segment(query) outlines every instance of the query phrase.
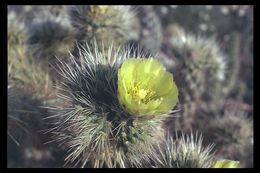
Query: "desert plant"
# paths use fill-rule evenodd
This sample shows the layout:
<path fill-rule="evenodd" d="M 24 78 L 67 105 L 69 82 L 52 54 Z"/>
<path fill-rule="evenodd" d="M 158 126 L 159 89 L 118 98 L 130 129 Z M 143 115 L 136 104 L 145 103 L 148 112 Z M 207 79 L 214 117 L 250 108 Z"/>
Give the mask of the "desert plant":
<path fill-rule="evenodd" d="M 27 29 L 28 38 L 27 43 L 31 52 L 33 53 L 34 58 L 38 58 L 38 60 L 42 60 L 47 59 L 50 63 L 56 59 L 53 57 L 58 56 L 59 58 L 68 56 L 68 51 L 72 51 L 74 47 L 75 32 L 73 28 L 67 18 L 62 15 L 58 16 L 54 16 L 46 12 L 45 13 L 41 13 L 35 17 Z"/>
<path fill-rule="evenodd" d="M 214 145 L 212 144 L 209 145 L 205 147 L 203 147 L 202 140 L 202 135 L 201 135 L 190 133 L 189 135 L 185 134 L 187 135 L 182 134 L 181 138 L 177 137 L 175 140 L 171 135 L 168 134 L 168 135 L 165 139 L 158 143 L 156 150 L 158 151 L 158 154 L 153 156 L 155 157 L 152 159 L 156 168 L 208 168 L 213 164 L 216 159 L 215 155 L 212 151 Z"/>
<path fill-rule="evenodd" d="M 244 111 L 239 110 L 239 108 L 235 107 L 234 108 L 226 109 L 223 116 L 217 116 L 211 120 L 206 128 L 202 127 L 205 129 L 205 137 L 207 141 L 211 141 L 216 144 L 216 148 L 218 152 L 218 155 L 229 159 L 233 159 L 240 160 L 242 167 L 252 167 L 252 159 L 248 159 L 248 156 L 253 153 L 253 144 L 251 140 L 253 136 L 253 124 L 251 119 L 247 115 Z"/>
<path fill-rule="evenodd" d="M 47 111 L 39 107 L 47 104 L 48 100 L 55 90 L 51 90 L 53 84 L 49 77 L 49 75 L 45 73 L 41 67 L 33 58 L 26 46 L 27 35 L 24 28 L 24 25 L 16 20 L 12 13 L 8 13 L 8 18 L 8 115 L 8 135 L 19 147 L 13 145 L 9 142 L 8 149 L 8 166 L 14 165 L 14 167 L 23 167 L 26 165 L 30 167 L 34 166 L 31 162 L 40 165 L 43 160 L 49 158 L 50 155 L 44 153 L 50 153 L 50 151 L 43 151 L 45 146 L 42 146 L 44 142 L 43 137 L 39 130 L 46 128 L 43 118 L 47 113 Z M 39 154 L 27 157 L 28 152 L 36 148 L 37 148 Z"/>
<path fill-rule="evenodd" d="M 11 14 L 8 17 L 8 68 L 9 72 L 8 76 L 8 80 L 14 82 L 19 88 L 23 88 L 31 92 L 38 94 L 38 99 L 44 96 L 48 96 L 51 93 L 50 88 L 52 88 L 52 80 L 51 82 L 48 72 L 47 74 L 43 71 L 41 66 L 34 59 L 31 53 L 27 48 L 26 43 L 28 36 L 22 23 L 18 22 L 13 18 Z"/>
<path fill-rule="evenodd" d="M 112 41 L 117 45 L 121 45 L 125 43 L 128 38 L 128 33 L 132 18 L 134 16 L 134 12 L 131 11 L 129 6 L 124 6 L 92 5 L 74 5 L 72 6 L 68 6 L 66 10 L 69 18 L 76 31 L 77 35 L 77 42 L 83 43 L 87 40 L 89 42 L 95 38 L 99 46 L 102 45 L 109 45 Z M 104 42 L 104 44 L 101 43 Z"/>
<path fill-rule="evenodd" d="M 60 91 L 59 96 L 67 105 L 54 108 L 49 108 L 54 110 L 56 114 L 48 118 L 53 125 L 51 131 L 53 135 L 53 140 L 66 148 L 67 152 L 66 163 L 74 163 L 74 167 L 79 164 L 83 167 L 142 167 L 149 163 L 149 157 L 153 151 L 153 146 L 155 142 L 163 137 L 162 123 L 165 118 L 170 116 L 169 111 L 176 105 L 178 93 L 171 76 L 157 60 L 141 58 L 142 57 L 148 57 L 138 53 L 134 56 L 130 56 L 129 49 L 121 50 L 115 47 L 110 47 L 109 50 L 99 49 L 97 43 L 89 45 L 78 46 L 78 57 L 71 56 L 71 65 L 60 61 L 60 66 L 62 81 L 62 86 L 59 87 Z M 161 80 L 165 80 L 166 85 L 162 85 Z M 145 77 L 147 82 L 142 81 Z"/>
<path fill-rule="evenodd" d="M 176 121 L 174 128 L 183 130 L 191 128 L 198 111 L 213 112 L 218 112 L 220 109 L 229 90 L 226 89 L 227 83 L 226 61 L 227 57 L 222 53 L 218 45 L 213 38 L 205 38 L 188 34 L 179 29 L 175 29 L 170 37 L 168 42 L 171 46 L 172 58 L 175 64 L 171 71 L 176 75 L 176 83 L 180 86 L 182 86 L 180 90 L 180 103 L 181 107 L 180 116 Z"/>
<path fill-rule="evenodd" d="M 136 7 L 137 14 L 140 27 L 139 34 L 138 32 L 139 37 L 137 41 L 144 49 L 146 51 L 154 53 L 158 53 L 160 50 L 162 39 L 162 34 L 161 23 L 158 16 L 157 15 L 154 10 L 154 7 L 149 5 L 145 6 L 140 6 Z"/>

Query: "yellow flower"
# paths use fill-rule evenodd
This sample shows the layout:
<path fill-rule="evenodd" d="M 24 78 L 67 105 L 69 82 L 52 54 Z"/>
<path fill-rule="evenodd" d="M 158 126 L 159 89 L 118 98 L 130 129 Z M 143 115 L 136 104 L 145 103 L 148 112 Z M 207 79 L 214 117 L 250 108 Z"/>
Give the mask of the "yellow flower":
<path fill-rule="evenodd" d="M 219 160 L 210 168 L 240 168 L 240 163 L 239 161 L 227 160 Z"/>
<path fill-rule="evenodd" d="M 124 61 L 122 65 L 118 72 L 118 98 L 120 103 L 127 112 L 133 116 L 138 117 L 147 116 L 151 115 L 152 116 L 168 112 L 175 107 L 178 101 L 178 91 L 177 87 L 174 82 L 172 74 L 166 71 L 165 67 L 157 60 L 151 58 L 147 59 L 138 59 L 132 58 Z"/>
<path fill-rule="evenodd" d="M 91 11 L 91 12 L 96 13 L 105 14 L 109 6 L 107 5 L 92 5 L 91 7 L 90 5 Z"/>

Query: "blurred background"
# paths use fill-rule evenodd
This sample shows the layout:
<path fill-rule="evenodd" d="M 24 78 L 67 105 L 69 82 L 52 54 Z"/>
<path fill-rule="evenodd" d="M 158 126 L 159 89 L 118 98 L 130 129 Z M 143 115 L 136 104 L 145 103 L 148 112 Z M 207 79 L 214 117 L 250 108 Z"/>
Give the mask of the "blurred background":
<path fill-rule="evenodd" d="M 73 53 L 75 42 L 92 41 L 94 37 L 98 43 L 102 41 L 106 44 L 111 44 L 138 47 L 144 51 L 152 54 L 162 62 L 173 75 L 180 92 L 180 102 L 174 117 L 165 123 L 165 128 L 175 136 L 175 132 L 186 133 L 197 130 L 203 134 L 205 144 L 215 143 L 215 152 L 219 157 L 240 161 L 242 167 L 253 167 L 253 6 L 228 5 L 186 5 L 130 6 L 125 10 L 117 10 L 106 11 L 102 8 L 91 6 L 89 13 L 83 13 L 79 10 L 75 11 L 69 6 L 15 6 L 8 6 L 8 144 L 8 167 L 62 167 L 65 152 L 62 147 L 58 147 L 50 142 L 48 134 L 44 129 L 48 129 L 45 121 L 48 111 L 41 107 L 49 105 L 56 104 L 56 91 L 53 86 L 59 82 L 55 69 L 55 55 L 65 61 L 69 50 Z M 115 8 L 109 5 L 109 9 Z"/>

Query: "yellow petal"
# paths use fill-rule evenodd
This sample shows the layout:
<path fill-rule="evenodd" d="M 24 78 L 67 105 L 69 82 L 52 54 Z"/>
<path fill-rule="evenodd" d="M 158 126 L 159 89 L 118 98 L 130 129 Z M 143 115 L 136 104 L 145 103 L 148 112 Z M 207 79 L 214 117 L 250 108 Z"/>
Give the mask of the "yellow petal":
<path fill-rule="evenodd" d="M 171 110 L 177 104 L 178 100 L 178 91 L 177 87 L 174 82 L 172 74 L 166 71 L 165 67 L 157 60 L 151 58 L 147 59 L 136 59 L 132 58 L 132 59 L 125 60 L 118 71 L 118 98 L 119 102 L 124 108 L 128 113 L 136 117 L 147 116 L 152 116 L 167 112 Z"/>
<path fill-rule="evenodd" d="M 210 168 L 240 168 L 240 163 L 239 161 L 227 160 L 219 160 Z"/>

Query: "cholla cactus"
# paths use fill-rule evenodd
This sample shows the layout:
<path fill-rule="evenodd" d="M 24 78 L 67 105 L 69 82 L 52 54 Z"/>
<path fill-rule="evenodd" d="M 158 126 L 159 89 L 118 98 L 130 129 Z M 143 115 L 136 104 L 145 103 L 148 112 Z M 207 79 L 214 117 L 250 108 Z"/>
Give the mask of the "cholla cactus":
<path fill-rule="evenodd" d="M 224 114 L 224 116 L 218 116 L 213 120 L 211 120 L 208 126 L 208 127 L 210 131 L 206 131 L 212 134 L 209 136 L 213 137 L 213 141 L 217 144 L 219 145 L 223 145 L 236 144 L 244 143 L 250 139 L 251 136 L 252 138 L 253 133 L 253 129 L 251 120 L 248 119 L 243 111 L 235 110 L 226 110 Z"/>
<path fill-rule="evenodd" d="M 31 54 L 27 49 L 26 44 L 27 35 L 22 24 L 18 22 L 15 17 L 12 17 L 12 13 L 8 15 L 8 135 L 19 147 L 18 152 L 12 145 L 8 145 L 8 166 L 19 167 L 25 167 L 23 166 L 31 167 L 36 165 L 31 162 L 37 163 L 40 165 L 43 160 L 47 158 L 44 154 L 47 151 L 42 151 L 41 148 L 44 141 L 39 131 L 46 127 L 42 118 L 46 113 L 47 111 L 38 107 L 44 105 L 44 101 L 51 96 L 54 91 L 52 88 L 52 82 L 50 79 L 49 75 L 44 72 L 39 64 L 35 62 Z M 26 157 L 27 153 L 36 146 L 42 152 L 37 155 Z"/>
<path fill-rule="evenodd" d="M 33 54 L 35 58 L 43 59 L 51 61 L 55 59 L 54 56 L 58 56 L 59 58 L 63 57 L 67 55 L 68 51 L 72 51 L 74 47 L 75 32 L 73 28 L 67 18 L 62 15 L 58 16 L 54 16 L 50 14 L 45 12 L 40 14 L 36 16 L 30 25 L 27 30 L 28 36 L 28 40 L 27 42 L 30 50 Z"/>
<path fill-rule="evenodd" d="M 47 113 L 44 109 L 40 108 L 43 104 L 42 100 L 35 98 L 33 94 L 23 89 L 13 87 L 8 89 L 8 144 L 7 149 L 8 163 L 8 167 L 43 167 L 46 163 L 50 164 L 57 165 L 57 163 L 53 154 L 54 147 L 49 145 L 44 145 L 44 142 L 46 142 L 46 136 L 40 132 L 41 130 L 46 128 L 43 118 Z"/>
<path fill-rule="evenodd" d="M 157 150 L 159 151 L 157 155 L 153 155 L 156 157 L 152 159 L 154 161 L 156 169 L 157 168 L 208 168 L 212 165 L 216 158 L 215 157 L 213 151 L 212 153 L 213 145 L 213 144 L 206 146 L 208 147 L 203 147 L 202 144 L 202 136 L 197 134 L 197 132 L 195 136 L 191 133 L 190 135 L 183 135 L 183 133 L 181 139 L 177 138 L 175 141 L 172 137 L 169 136 L 165 139 L 164 139 L 162 143 L 158 144 Z"/>
<path fill-rule="evenodd" d="M 19 147 L 20 143 L 18 139 L 26 130 L 24 121 L 21 120 L 17 115 L 14 110 L 16 110 L 17 106 L 21 104 L 15 104 L 20 102 L 17 99 L 17 94 L 14 89 L 14 80 L 12 79 L 14 75 L 12 69 L 13 64 L 16 65 L 18 64 L 14 63 L 9 59 L 8 64 L 8 117 L 8 135 Z M 26 39 L 26 34 L 23 29 L 24 27 L 21 23 L 16 21 L 15 19 L 16 17 L 15 13 L 11 12 L 8 15 L 8 58 L 12 58 L 11 54 L 15 59 L 15 55 L 17 55 L 17 53 L 22 51 L 22 55 L 24 54 L 22 46 L 25 43 Z M 19 130 L 14 130 L 18 127 Z M 12 133 L 16 133 L 15 135 Z M 17 134 L 18 131 L 18 136 Z"/>
<path fill-rule="evenodd" d="M 206 129 L 203 127 L 205 130 L 205 136 L 208 140 L 212 140 L 216 145 L 216 149 L 218 149 L 218 154 L 223 157 L 230 159 L 240 159 L 242 167 L 252 167 L 252 160 L 248 160 L 248 156 L 253 153 L 253 144 L 251 140 L 253 136 L 253 124 L 251 120 L 246 116 L 245 112 L 241 111 L 237 109 L 226 110 L 223 116 L 218 116 L 213 119 L 209 123 Z"/>
<path fill-rule="evenodd" d="M 22 120 L 20 118 L 15 110 L 19 110 L 18 106 L 21 107 L 21 103 L 23 103 L 21 99 L 18 99 L 17 94 L 13 88 L 13 86 L 9 85 L 8 88 L 8 135 L 17 146 L 20 146 L 20 142 L 21 136 L 25 134 L 28 131 L 26 127 L 27 124 Z"/>
<path fill-rule="evenodd" d="M 241 49 L 243 49 L 243 44 L 242 38 L 239 33 L 235 32 L 232 35 L 231 42 L 232 43 L 228 44 L 229 50 L 230 58 L 228 63 L 229 69 L 227 69 L 227 78 L 228 82 L 226 87 L 224 88 L 229 91 L 230 91 L 231 95 L 232 93 L 236 93 L 236 97 L 238 97 L 244 95 L 244 91 L 247 90 L 247 92 L 249 88 L 246 87 L 246 84 L 241 81 L 240 81 L 239 77 L 241 68 L 243 66 L 240 59 Z"/>
<path fill-rule="evenodd" d="M 141 26 L 138 40 L 141 46 L 147 51 L 154 53 L 156 53 L 160 51 L 160 49 L 162 38 L 162 32 L 160 19 L 158 17 L 155 11 L 154 12 L 154 7 L 149 5 L 150 6 L 145 5 L 147 6 L 138 6 L 137 11 L 138 16 L 140 21 L 139 21 L 140 26 Z"/>
<path fill-rule="evenodd" d="M 175 106 L 178 93 L 172 77 L 156 60 L 146 59 L 139 59 L 146 56 L 139 54 L 130 57 L 130 51 L 127 49 L 123 51 L 114 47 L 110 47 L 107 51 L 98 49 L 96 43 L 90 46 L 86 45 L 86 47 L 81 46 L 77 49 L 79 57 L 75 57 L 71 54 L 71 65 L 61 62 L 60 65 L 63 86 L 60 87 L 60 98 L 68 104 L 52 109 L 56 110 L 57 114 L 49 117 L 54 126 L 51 130 L 54 135 L 54 140 L 60 143 L 68 152 L 65 163 L 75 163 L 75 167 L 79 164 L 83 167 L 142 167 L 149 164 L 149 156 L 153 154 L 153 145 L 163 137 L 162 121 L 166 118 L 170 116 L 169 111 Z M 134 85 L 139 83 L 144 82 L 141 88 L 135 88 L 135 92 L 129 92 Z M 131 104 L 141 103 L 144 106 L 134 110 Z M 159 83 L 161 78 L 167 80 L 167 85 Z M 154 90 L 153 96 L 149 95 L 147 88 Z M 169 98 L 164 94 L 173 92 L 173 98 Z M 145 108 L 145 98 L 150 99 Z M 147 82 L 142 81 L 146 78 Z M 144 115 L 143 112 L 149 113 Z"/>
<path fill-rule="evenodd" d="M 8 81 L 13 82 L 19 87 L 17 88 L 22 88 L 31 92 L 35 92 L 38 98 L 41 98 L 49 95 L 51 91 L 50 90 L 52 87 L 52 83 L 48 74 L 44 73 L 40 65 L 35 62 L 31 54 L 27 49 L 26 44 L 25 44 L 28 36 L 25 31 L 23 24 L 19 23 L 13 18 L 11 14 L 11 16 L 8 15 Z"/>
<path fill-rule="evenodd" d="M 179 61 L 183 61 L 181 64 L 187 68 L 184 71 L 185 80 L 190 82 L 189 88 L 193 89 L 202 94 L 207 94 L 208 97 L 214 97 L 217 91 L 219 83 L 223 83 L 225 81 L 226 73 L 226 58 L 219 48 L 216 42 L 212 39 L 207 39 L 200 37 L 195 37 L 191 35 L 185 34 L 187 35 L 181 35 L 177 37 L 172 38 L 171 42 L 176 52 L 176 57 Z M 208 92 L 202 93 L 205 87 L 207 87 Z"/>
<path fill-rule="evenodd" d="M 24 24 L 21 22 L 19 22 L 16 20 L 17 16 L 14 12 L 10 12 L 9 14 L 8 12 L 8 49 L 9 51 L 12 46 L 12 48 L 18 45 L 24 44 L 26 42 L 27 36 L 27 35 L 24 28 L 25 28 Z"/>
<path fill-rule="evenodd" d="M 97 41 L 98 45 L 101 45 L 103 41 L 105 45 L 109 45 L 113 39 L 114 44 L 119 45 L 123 44 L 127 39 L 130 23 L 131 25 L 131 20 L 134 14 L 131 10 L 129 6 L 123 6 L 93 5 L 76 5 L 74 6 L 68 6 L 67 11 L 69 18 L 72 24 L 75 28 L 77 32 L 77 38 L 78 42 L 84 43 L 86 41 L 84 40 L 91 41 L 94 37 Z"/>
<path fill-rule="evenodd" d="M 201 109 L 204 111 L 217 111 L 220 107 L 227 92 L 225 89 L 226 79 L 226 59 L 225 55 L 221 52 L 216 42 L 212 39 L 208 39 L 200 37 L 196 37 L 192 35 L 186 34 L 178 29 L 176 33 L 169 39 L 169 43 L 172 45 L 173 56 L 175 63 L 175 68 L 172 70 L 175 75 L 176 73 L 176 83 L 180 86 L 182 86 L 180 90 L 180 101 L 182 107 L 181 116 L 177 122 L 175 128 L 183 130 L 190 128 L 198 110 Z"/>

